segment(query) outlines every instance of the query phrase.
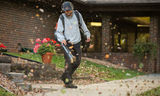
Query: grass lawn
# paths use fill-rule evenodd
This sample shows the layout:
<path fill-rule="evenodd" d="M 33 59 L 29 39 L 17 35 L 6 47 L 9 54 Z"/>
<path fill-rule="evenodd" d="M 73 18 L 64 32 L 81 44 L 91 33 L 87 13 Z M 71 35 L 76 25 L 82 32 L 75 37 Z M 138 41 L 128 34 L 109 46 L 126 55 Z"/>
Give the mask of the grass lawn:
<path fill-rule="evenodd" d="M 17 96 L 8 92 L 2 88 L 0 86 L 0 96 Z"/>
<path fill-rule="evenodd" d="M 96 63 L 85 60 L 83 60 L 82 59 L 81 64 L 76 72 L 79 76 L 88 76 L 97 77 L 103 80 L 108 80 L 106 81 L 114 80 L 125 79 L 134 77 L 139 75 L 143 75 L 145 74 L 137 71 L 131 70 L 114 69 L 116 68 L 109 67 L 102 65 L 96 64 Z M 41 56 L 37 54 L 29 53 L 24 53 L 20 54 L 16 53 L 8 53 L 8 52 L 6 53 L 12 55 L 25 58 L 33 60 L 40 62 L 42 62 L 41 60 Z M 64 59 L 63 55 L 54 55 L 52 59 L 52 63 L 57 65 L 55 66 L 58 68 L 62 68 L 60 69 L 64 68 Z"/>
<path fill-rule="evenodd" d="M 139 95 L 136 96 L 160 96 L 160 87 L 157 88 L 153 89 L 149 91 L 143 93 Z"/>

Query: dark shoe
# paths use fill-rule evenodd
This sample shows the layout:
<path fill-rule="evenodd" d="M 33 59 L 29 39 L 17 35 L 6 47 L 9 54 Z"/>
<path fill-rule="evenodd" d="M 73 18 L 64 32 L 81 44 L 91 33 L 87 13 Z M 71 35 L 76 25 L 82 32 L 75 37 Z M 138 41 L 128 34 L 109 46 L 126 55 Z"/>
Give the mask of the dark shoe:
<path fill-rule="evenodd" d="M 72 84 L 65 84 L 65 87 L 68 88 L 77 88 L 77 86 Z"/>
<path fill-rule="evenodd" d="M 61 77 L 60 79 L 66 84 L 71 84 L 72 83 L 72 79 Z"/>
<path fill-rule="evenodd" d="M 60 78 L 64 83 L 65 79 L 62 75 Z"/>
<path fill-rule="evenodd" d="M 65 84 L 66 75 L 64 72 L 60 78 Z"/>

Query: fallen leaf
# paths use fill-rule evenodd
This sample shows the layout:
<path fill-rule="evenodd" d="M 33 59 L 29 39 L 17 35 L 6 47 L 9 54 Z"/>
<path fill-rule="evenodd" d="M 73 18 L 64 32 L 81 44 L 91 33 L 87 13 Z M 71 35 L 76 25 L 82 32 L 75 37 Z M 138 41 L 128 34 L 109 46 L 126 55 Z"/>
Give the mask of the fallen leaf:
<path fill-rule="evenodd" d="M 61 93 L 65 94 L 67 92 L 65 91 L 67 90 L 63 89 L 62 88 Z"/>
<path fill-rule="evenodd" d="M 127 96 L 131 96 L 129 91 L 128 93 L 127 91 Z"/>
<path fill-rule="evenodd" d="M 136 84 L 135 88 L 139 87 L 137 86 Z"/>
<path fill-rule="evenodd" d="M 37 17 L 41 16 L 37 13 L 36 16 Z"/>
<path fill-rule="evenodd" d="M 102 92 L 98 92 L 98 94 L 102 94 Z"/>

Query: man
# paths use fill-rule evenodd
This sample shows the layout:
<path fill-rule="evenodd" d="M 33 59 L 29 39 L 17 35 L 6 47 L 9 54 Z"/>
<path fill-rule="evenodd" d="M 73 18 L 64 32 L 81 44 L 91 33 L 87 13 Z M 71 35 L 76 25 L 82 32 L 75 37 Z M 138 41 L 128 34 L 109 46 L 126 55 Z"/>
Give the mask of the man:
<path fill-rule="evenodd" d="M 60 18 L 59 19 L 57 24 L 57 28 L 56 32 L 58 41 L 59 41 L 63 44 L 65 44 L 69 49 L 69 47 L 73 47 L 72 50 L 73 50 L 72 53 L 76 58 L 75 62 L 71 63 L 67 57 L 65 53 L 64 52 L 65 62 L 65 72 L 63 73 L 61 78 L 64 83 L 66 88 L 77 88 L 77 86 L 73 85 L 72 82 L 72 75 L 76 69 L 77 69 L 80 64 L 81 58 L 81 47 L 80 49 L 81 43 L 81 36 L 79 27 L 83 30 L 83 35 L 87 36 L 86 37 L 86 42 L 90 42 L 90 33 L 83 19 L 81 14 L 78 12 L 79 17 L 80 21 L 79 21 L 78 22 L 77 14 L 76 16 L 75 11 L 71 2 L 67 1 L 62 4 L 62 11 L 65 13 L 62 13 L 60 17 L 62 16 L 63 16 L 64 20 L 63 20 Z M 79 26 L 79 23 L 80 22 L 81 26 Z"/>

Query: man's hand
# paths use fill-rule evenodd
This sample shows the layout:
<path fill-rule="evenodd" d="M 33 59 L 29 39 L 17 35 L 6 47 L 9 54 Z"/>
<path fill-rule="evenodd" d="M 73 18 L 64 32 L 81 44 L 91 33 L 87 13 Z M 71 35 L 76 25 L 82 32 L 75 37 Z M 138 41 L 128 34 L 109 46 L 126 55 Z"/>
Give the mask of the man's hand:
<path fill-rule="evenodd" d="M 86 42 L 90 42 L 92 40 L 89 38 L 87 38 Z"/>
<path fill-rule="evenodd" d="M 63 40 L 61 43 L 66 45 L 66 43 L 67 45 L 66 40 Z"/>

